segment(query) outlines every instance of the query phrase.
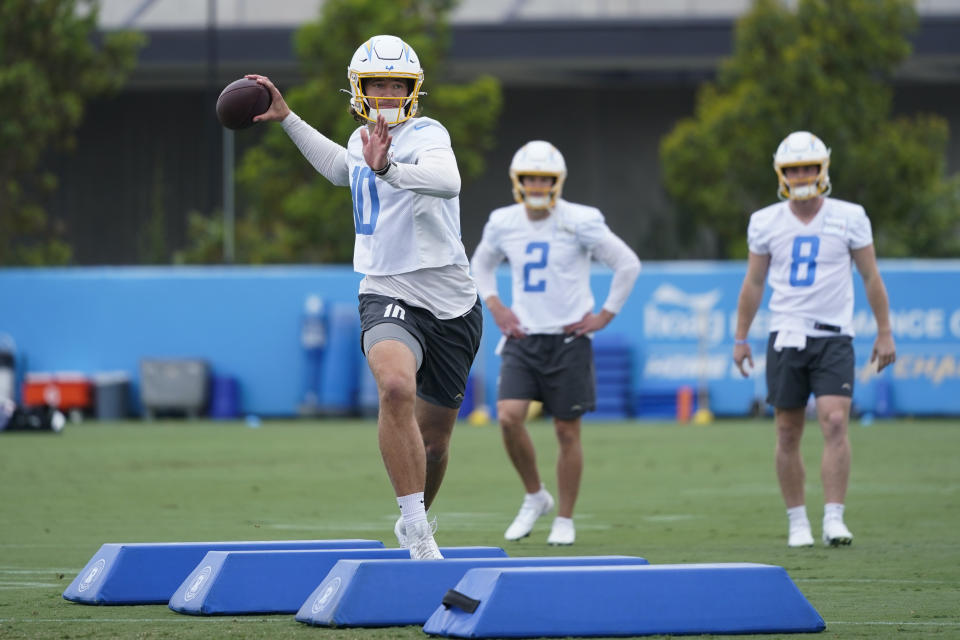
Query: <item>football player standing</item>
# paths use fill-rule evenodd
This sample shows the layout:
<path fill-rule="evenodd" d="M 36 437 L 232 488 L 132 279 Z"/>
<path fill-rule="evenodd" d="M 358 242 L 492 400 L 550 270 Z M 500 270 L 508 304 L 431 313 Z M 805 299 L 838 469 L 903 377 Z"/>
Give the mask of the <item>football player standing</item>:
<path fill-rule="evenodd" d="M 502 359 L 498 389 L 497 411 L 504 445 L 527 493 L 518 514 L 505 533 L 506 540 L 517 540 L 529 535 L 537 519 L 554 509 L 554 499 L 541 482 L 537 468 L 535 450 L 525 425 L 531 400 L 539 400 L 553 418 L 559 446 L 557 466 L 557 514 L 546 542 L 556 545 L 571 545 L 576 540 L 573 513 L 581 481 L 583 458 L 580 435 L 581 415 L 595 408 L 595 381 L 591 338 L 593 333 L 606 327 L 626 301 L 640 270 L 640 261 L 634 252 L 608 228 L 599 209 L 565 201 L 560 196 L 567 173 L 564 157 L 551 143 L 531 140 L 515 153 L 509 169 L 516 204 L 494 210 L 485 226 L 481 240 L 470 262 L 481 295 L 503 335 L 500 346 Z M 594 313 L 595 302 L 590 286 L 591 256 L 614 269 L 610 292 L 599 313 Z M 512 272 L 512 305 L 508 309 L 499 298 L 494 269 L 506 258 Z"/>
<path fill-rule="evenodd" d="M 291 111 L 272 82 L 264 76 L 248 75 L 270 90 L 273 100 L 270 109 L 254 121 L 278 121 L 305 157 L 330 183 L 351 188 L 355 226 L 354 270 L 365 275 L 359 289 L 362 348 L 377 384 L 379 399 L 378 444 L 402 514 L 394 527 L 399 541 L 414 559 L 442 559 L 426 514 L 441 485 L 447 464 L 449 441 L 465 389 L 467 377 L 480 342 L 482 326 L 481 306 L 460 236 L 459 195 L 461 181 L 448 132 L 438 120 L 416 116 L 424 75 L 417 55 L 407 43 L 393 35 L 377 35 L 358 47 L 347 68 L 351 111 L 360 124 L 344 147 L 321 134 Z"/>
<path fill-rule="evenodd" d="M 782 201 L 752 213 L 747 234 L 749 253 L 747 271 L 739 297 L 733 358 L 742 375 L 748 376 L 747 364 L 754 366 L 747 334 L 763 296 L 766 280 L 772 288 L 770 333 L 766 353 L 767 402 L 774 407 L 777 433 L 775 466 L 788 517 L 788 546 L 795 547 L 813 546 L 814 542 L 805 506 L 805 472 L 800 449 L 809 394 L 815 395 L 816 411 L 824 439 L 821 473 L 825 503 L 822 533 L 823 543 L 832 546 L 851 544 L 853 536 L 844 522 L 844 503 L 849 481 L 851 459 L 848 426 L 854 380 L 852 263 L 857 266 L 878 328 L 870 360 L 880 371 L 896 358 L 887 292 L 877 266 L 870 222 L 862 206 L 828 197 L 831 190 L 829 174 L 830 151 L 816 135 L 799 130 L 784 138 L 774 156 L 774 167 L 779 181 L 778 196 Z"/>

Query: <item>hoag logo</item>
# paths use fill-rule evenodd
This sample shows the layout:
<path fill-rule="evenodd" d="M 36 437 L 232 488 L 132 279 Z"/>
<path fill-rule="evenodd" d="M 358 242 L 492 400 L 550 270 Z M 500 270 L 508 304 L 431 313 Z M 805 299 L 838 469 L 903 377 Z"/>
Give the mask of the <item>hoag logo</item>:
<path fill-rule="evenodd" d="M 103 572 L 105 568 L 105 559 L 101 558 L 91 567 L 78 586 L 78 590 L 82 592 L 86 591 L 99 577 Z"/>
<path fill-rule="evenodd" d="M 184 601 L 191 601 L 199 592 L 203 586 L 208 580 L 212 572 L 212 567 L 208 565 L 202 568 L 196 575 L 184 595 Z"/>
<path fill-rule="evenodd" d="M 324 609 L 332 600 L 337 593 L 341 585 L 341 579 L 338 575 L 329 583 L 316 599 L 313 604 L 311 610 L 314 615 Z"/>
<path fill-rule="evenodd" d="M 644 306 L 644 334 L 646 338 L 657 339 L 702 341 L 713 344 L 719 343 L 723 339 L 725 323 L 724 312 L 714 308 L 723 296 L 721 289 L 715 289 L 702 293 L 694 294 L 688 293 L 669 283 L 664 283 L 657 287 L 652 294 L 649 303 Z"/>

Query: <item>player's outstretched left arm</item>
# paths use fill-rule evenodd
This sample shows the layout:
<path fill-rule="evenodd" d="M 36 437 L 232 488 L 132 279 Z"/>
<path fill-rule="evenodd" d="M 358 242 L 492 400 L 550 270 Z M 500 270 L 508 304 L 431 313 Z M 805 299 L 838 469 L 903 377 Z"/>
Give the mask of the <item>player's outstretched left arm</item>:
<path fill-rule="evenodd" d="M 850 251 L 863 280 L 867 298 L 873 312 L 877 325 L 877 335 L 871 355 L 870 362 L 876 361 L 878 373 L 896 360 L 896 352 L 889 315 L 889 304 L 888 295 L 877 265 L 874 246 L 870 245 Z"/>

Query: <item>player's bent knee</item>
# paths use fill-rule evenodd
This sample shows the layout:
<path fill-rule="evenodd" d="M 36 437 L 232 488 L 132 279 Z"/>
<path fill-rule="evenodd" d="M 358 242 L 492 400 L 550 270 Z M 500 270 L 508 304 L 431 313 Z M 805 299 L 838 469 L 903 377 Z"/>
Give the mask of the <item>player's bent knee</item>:
<path fill-rule="evenodd" d="M 527 414 L 528 405 L 517 406 L 515 403 L 502 401 L 497 404 L 498 421 L 502 430 L 506 432 L 513 432 L 523 429 Z"/>
<path fill-rule="evenodd" d="M 415 387 L 410 382 L 407 376 L 400 374 L 395 375 L 390 374 L 381 376 L 378 385 L 379 399 L 382 405 L 393 405 L 413 404 L 416 396 Z"/>

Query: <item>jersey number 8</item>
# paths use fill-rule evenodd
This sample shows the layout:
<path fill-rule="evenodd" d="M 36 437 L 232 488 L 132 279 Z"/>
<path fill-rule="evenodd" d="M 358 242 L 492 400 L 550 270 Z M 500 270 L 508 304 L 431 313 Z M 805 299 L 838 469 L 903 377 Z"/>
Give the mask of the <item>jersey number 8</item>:
<path fill-rule="evenodd" d="M 814 283 L 816 268 L 816 259 L 819 249 L 819 236 L 797 236 L 794 240 L 792 252 L 792 261 L 790 267 L 790 276 L 789 281 L 791 286 L 798 287 L 810 286 Z"/>

